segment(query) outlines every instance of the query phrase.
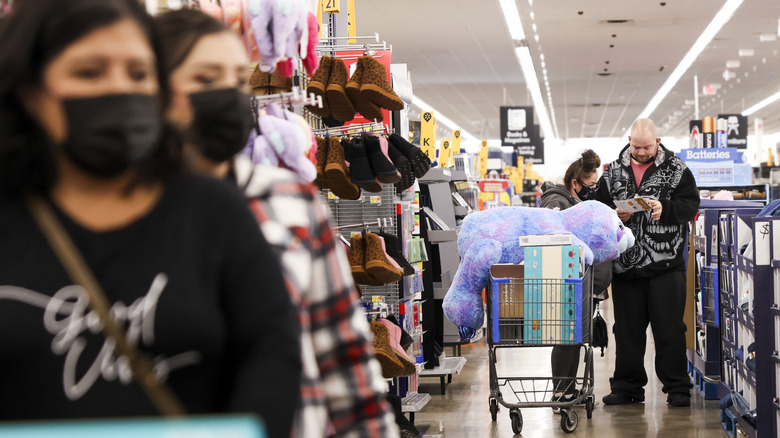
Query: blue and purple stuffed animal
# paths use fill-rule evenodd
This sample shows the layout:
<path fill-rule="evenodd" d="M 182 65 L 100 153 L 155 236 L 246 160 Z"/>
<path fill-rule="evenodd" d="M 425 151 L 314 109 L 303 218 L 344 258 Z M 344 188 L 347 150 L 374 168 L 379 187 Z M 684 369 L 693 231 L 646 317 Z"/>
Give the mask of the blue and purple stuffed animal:
<path fill-rule="evenodd" d="M 524 260 L 524 248 L 519 246 L 519 237 L 525 235 L 572 233 L 572 243 L 582 246 L 585 263 L 589 266 L 595 263 L 616 259 L 620 253 L 634 245 L 634 235 L 619 219 L 614 210 L 597 201 L 585 201 L 563 211 L 541 208 L 519 207 L 505 207 L 486 210 L 467 216 L 460 228 L 458 239 L 458 248 L 461 260 L 452 284 L 443 301 L 443 312 L 456 325 L 463 340 L 471 339 L 483 323 L 484 313 L 481 292 L 488 284 L 491 265 L 501 263 L 518 264 Z"/>

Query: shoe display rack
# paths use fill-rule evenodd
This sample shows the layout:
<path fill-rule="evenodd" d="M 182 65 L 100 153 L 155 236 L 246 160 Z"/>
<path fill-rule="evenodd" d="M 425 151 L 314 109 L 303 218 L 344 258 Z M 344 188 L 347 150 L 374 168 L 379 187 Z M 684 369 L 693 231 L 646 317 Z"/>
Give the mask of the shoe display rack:
<path fill-rule="evenodd" d="M 719 269 L 723 278 L 720 282 L 723 362 L 721 379 L 718 388 L 718 394 L 721 399 L 724 427 L 740 429 L 747 437 L 777 437 L 777 427 L 780 422 L 780 406 L 777 402 L 777 396 L 780 392 L 777 387 L 780 360 L 777 354 L 780 335 L 779 287 L 775 278 L 780 278 L 776 272 L 780 267 L 780 218 L 762 217 L 736 212 L 720 214 L 719 227 L 723 232 L 720 247 L 723 257 Z"/>
<path fill-rule="evenodd" d="M 351 233 L 386 233 L 398 236 L 396 212 L 396 195 L 394 185 L 385 184 L 380 193 L 372 193 L 364 192 L 358 200 L 347 200 L 336 197 L 328 190 L 323 191 L 332 213 L 332 225 L 341 232 L 342 236 L 348 238 Z M 362 300 L 366 302 L 381 301 L 388 306 L 390 313 L 400 318 L 399 305 L 399 285 L 397 281 L 379 286 L 361 285 L 363 295 Z"/>

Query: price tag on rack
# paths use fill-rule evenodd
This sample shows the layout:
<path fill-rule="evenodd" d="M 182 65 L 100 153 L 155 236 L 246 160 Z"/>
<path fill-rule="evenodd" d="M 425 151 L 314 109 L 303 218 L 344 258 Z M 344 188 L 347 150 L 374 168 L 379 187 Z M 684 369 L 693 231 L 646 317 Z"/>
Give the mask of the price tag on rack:
<path fill-rule="evenodd" d="M 370 196 L 370 204 L 382 205 L 381 204 L 381 196 Z"/>
<path fill-rule="evenodd" d="M 328 192 L 327 195 L 328 199 L 331 200 L 332 200 L 336 199 L 336 195 L 332 192 Z"/>

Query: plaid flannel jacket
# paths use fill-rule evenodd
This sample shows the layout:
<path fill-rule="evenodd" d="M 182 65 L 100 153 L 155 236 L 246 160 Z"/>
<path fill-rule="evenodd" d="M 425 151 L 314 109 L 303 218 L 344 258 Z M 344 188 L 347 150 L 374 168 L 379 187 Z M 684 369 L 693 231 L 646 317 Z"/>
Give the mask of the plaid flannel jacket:
<path fill-rule="evenodd" d="M 312 185 L 304 182 L 292 172 L 268 166 L 254 166 L 247 157 L 240 156 L 234 161 L 234 175 L 239 188 L 244 192 L 268 242 L 280 256 L 288 289 L 299 310 L 299 317 L 302 328 L 301 345 L 303 366 L 302 387 L 302 405 L 296 414 L 292 437 L 323 438 L 334 432 L 338 437 L 398 437 L 399 433 L 392 410 L 386 399 L 387 387 L 372 348 L 370 329 L 364 312 L 360 308 L 345 251 L 329 226 L 329 212 Z"/>

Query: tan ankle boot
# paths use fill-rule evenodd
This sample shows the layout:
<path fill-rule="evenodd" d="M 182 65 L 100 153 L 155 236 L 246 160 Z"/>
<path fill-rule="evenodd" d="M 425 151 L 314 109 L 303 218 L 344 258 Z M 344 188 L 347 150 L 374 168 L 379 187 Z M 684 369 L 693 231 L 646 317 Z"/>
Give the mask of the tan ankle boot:
<path fill-rule="evenodd" d="M 329 137 L 327 160 L 324 173 L 326 180 L 328 186 L 333 193 L 340 198 L 346 199 L 355 200 L 360 198 L 360 190 L 349 178 L 345 161 L 344 150 L 338 137 Z"/>
<path fill-rule="evenodd" d="M 383 113 L 381 108 L 367 99 L 361 94 L 361 90 L 364 67 L 363 56 L 357 59 L 357 65 L 355 71 L 345 87 L 346 93 L 358 113 L 369 120 L 380 122 L 383 121 Z"/>
<path fill-rule="evenodd" d="M 366 245 L 366 271 L 373 277 L 381 281 L 385 284 L 396 282 L 402 278 L 403 274 L 403 270 L 395 267 L 387 255 L 384 246 L 384 242 L 376 233 L 365 233 Z"/>
<path fill-rule="evenodd" d="M 328 56 L 323 56 L 320 62 L 320 66 L 310 79 L 307 88 L 307 96 L 310 92 L 316 96 L 322 96 L 323 108 L 318 108 L 311 106 L 306 107 L 313 113 L 322 117 L 330 115 L 330 109 L 326 97 L 326 90 L 334 59 Z"/>
<path fill-rule="evenodd" d="M 365 98 L 381 107 L 394 111 L 398 111 L 404 109 L 404 103 L 396 94 L 388 82 L 386 69 L 384 65 L 374 58 L 370 56 L 364 56 L 363 74 L 362 78 L 361 93 Z"/>
<path fill-rule="evenodd" d="M 325 176 L 325 167 L 327 162 L 328 146 L 328 141 L 321 137 L 316 137 L 317 145 L 317 151 L 315 155 L 316 161 L 315 165 L 317 173 L 315 183 L 321 188 L 328 188 L 327 180 Z"/>
<path fill-rule="evenodd" d="M 352 103 L 344 90 L 348 80 L 348 74 L 346 66 L 342 59 L 333 59 L 333 64 L 330 76 L 326 90 L 326 94 L 331 112 L 333 118 L 342 121 L 350 121 L 354 119 L 355 109 Z"/>

